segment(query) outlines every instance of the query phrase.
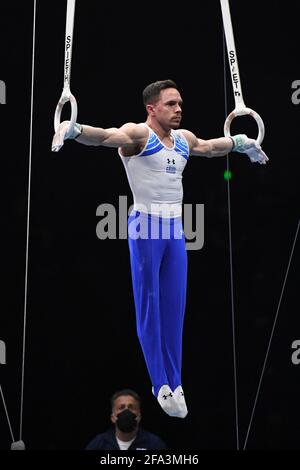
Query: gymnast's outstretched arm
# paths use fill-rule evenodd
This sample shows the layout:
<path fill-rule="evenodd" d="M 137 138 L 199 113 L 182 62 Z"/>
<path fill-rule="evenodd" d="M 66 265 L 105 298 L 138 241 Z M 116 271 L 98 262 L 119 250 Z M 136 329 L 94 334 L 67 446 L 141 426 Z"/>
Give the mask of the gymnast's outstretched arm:
<path fill-rule="evenodd" d="M 230 152 L 233 151 L 247 154 L 252 162 L 257 162 L 264 165 L 269 159 L 255 139 L 248 138 L 245 134 L 243 134 L 227 137 L 222 137 L 214 139 L 204 140 L 197 138 L 192 132 L 182 129 L 181 131 L 187 140 L 190 151 L 190 155 L 210 157 L 222 156 L 226 155 Z"/>
<path fill-rule="evenodd" d="M 64 121 L 59 126 L 53 138 L 52 145 L 52 151 L 58 152 L 63 145 L 65 140 L 74 139 L 81 144 L 93 146 L 118 147 L 124 147 L 144 143 L 148 136 L 148 132 L 147 127 L 141 124 L 127 123 L 119 128 L 109 128 L 105 129 L 98 127 L 94 127 L 86 125 L 75 124 L 69 132 L 69 121 Z"/>

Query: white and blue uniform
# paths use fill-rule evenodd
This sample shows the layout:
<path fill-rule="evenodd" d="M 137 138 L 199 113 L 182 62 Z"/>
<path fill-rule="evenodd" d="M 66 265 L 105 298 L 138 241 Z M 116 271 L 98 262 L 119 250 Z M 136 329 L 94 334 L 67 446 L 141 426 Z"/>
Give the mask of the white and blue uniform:
<path fill-rule="evenodd" d="M 180 131 L 172 130 L 173 147 L 169 148 L 165 146 L 151 128 L 147 126 L 149 130 L 149 136 L 146 145 L 140 154 L 129 157 L 123 157 L 119 148 L 119 154 L 125 167 L 135 206 L 128 219 L 128 238 L 137 325 L 137 332 L 156 397 L 162 385 L 168 384 L 172 391 L 181 384 L 182 336 L 186 296 L 187 260 L 181 215 L 183 194 L 182 183 L 182 174 L 189 155 L 188 143 Z"/>

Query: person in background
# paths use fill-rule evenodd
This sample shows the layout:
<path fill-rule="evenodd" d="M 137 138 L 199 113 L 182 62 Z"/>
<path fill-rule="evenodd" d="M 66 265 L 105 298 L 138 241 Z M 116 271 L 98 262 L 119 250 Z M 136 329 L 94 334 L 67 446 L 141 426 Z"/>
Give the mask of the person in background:
<path fill-rule="evenodd" d="M 134 391 L 130 389 L 123 389 L 115 393 L 111 398 L 111 414 L 110 418 L 113 425 L 106 431 L 95 436 L 86 447 L 85 450 L 163 450 L 167 449 L 165 442 L 158 436 L 144 429 L 139 425 L 142 417 L 141 412 L 141 400 L 139 395 Z"/>

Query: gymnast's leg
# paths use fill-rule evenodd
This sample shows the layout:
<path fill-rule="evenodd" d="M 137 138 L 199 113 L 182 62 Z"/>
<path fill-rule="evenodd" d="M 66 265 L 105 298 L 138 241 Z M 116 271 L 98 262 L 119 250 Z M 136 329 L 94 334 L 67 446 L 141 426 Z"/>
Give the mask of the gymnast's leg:
<path fill-rule="evenodd" d="M 187 273 L 187 256 L 181 218 L 176 219 L 171 219 L 173 222 L 170 231 L 170 238 L 167 243 L 161 265 L 160 274 L 160 319 L 162 342 L 162 348 L 165 370 L 168 378 L 168 382 L 179 404 L 180 410 L 179 417 L 185 417 L 187 413 L 182 387 L 181 375 L 182 359 L 182 342 L 186 297 Z M 179 240 L 174 237 L 174 233 L 181 234 Z"/>
<path fill-rule="evenodd" d="M 167 240 L 153 239 L 150 236 L 145 239 L 132 237 L 130 229 L 130 225 L 135 222 L 136 214 L 130 216 L 128 221 L 129 227 L 129 234 L 128 238 L 134 298 L 136 314 L 137 332 L 153 387 L 153 392 L 165 412 L 171 416 L 175 416 L 177 412 L 177 405 L 173 397 L 172 391 L 168 383 L 168 378 L 165 370 L 162 347 L 162 337 L 160 315 L 159 274 L 162 259 Z"/>

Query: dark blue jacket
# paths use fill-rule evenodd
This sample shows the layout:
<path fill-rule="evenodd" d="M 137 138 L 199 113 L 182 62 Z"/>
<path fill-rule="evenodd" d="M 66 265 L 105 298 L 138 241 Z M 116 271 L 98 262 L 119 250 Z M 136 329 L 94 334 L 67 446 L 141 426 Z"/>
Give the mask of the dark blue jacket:
<path fill-rule="evenodd" d="M 157 436 L 139 427 L 136 438 L 135 439 L 127 450 L 166 450 L 167 448 L 166 444 Z M 115 432 L 114 428 L 110 428 L 110 429 L 103 433 L 99 434 L 86 446 L 85 450 L 120 450 L 115 436 Z"/>

